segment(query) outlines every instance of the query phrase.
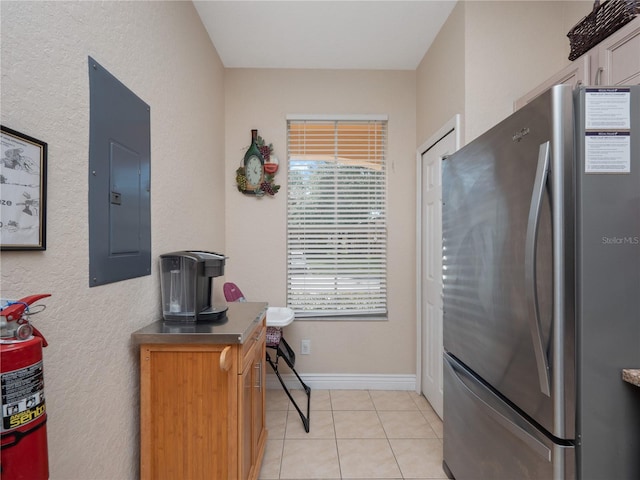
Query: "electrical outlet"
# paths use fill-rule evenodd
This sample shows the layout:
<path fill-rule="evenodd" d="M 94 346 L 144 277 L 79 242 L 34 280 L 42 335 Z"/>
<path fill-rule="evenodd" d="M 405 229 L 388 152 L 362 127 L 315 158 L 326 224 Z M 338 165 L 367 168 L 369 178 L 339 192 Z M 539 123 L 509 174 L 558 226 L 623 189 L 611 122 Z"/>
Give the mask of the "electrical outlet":
<path fill-rule="evenodd" d="M 304 340 L 301 340 L 301 354 L 306 355 L 310 354 L 311 353 L 310 340 L 306 339 L 302 339 Z"/>

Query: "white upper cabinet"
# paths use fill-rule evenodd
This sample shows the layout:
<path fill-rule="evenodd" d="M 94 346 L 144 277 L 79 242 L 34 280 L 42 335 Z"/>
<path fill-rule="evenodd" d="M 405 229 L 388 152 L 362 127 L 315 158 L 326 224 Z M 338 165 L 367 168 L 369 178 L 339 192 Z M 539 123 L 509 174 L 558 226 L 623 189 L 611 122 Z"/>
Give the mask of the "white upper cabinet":
<path fill-rule="evenodd" d="M 575 87 L 582 85 L 631 85 L 640 84 L 640 16 L 633 20 L 538 86 L 521 97 L 514 102 L 514 111 L 520 108 L 554 85 L 561 84 L 569 84 Z"/>
<path fill-rule="evenodd" d="M 635 85 L 640 84 L 640 17 L 638 17 L 604 40 L 591 50 L 593 58 L 597 58 L 597 63 L 592 71 L 592 85 Z"/>
<path fill-rule="evenodd" d="M 514 111 L 522 107 L 547 90 L 553 85 L 564 84 L 572 85 L 573 88 L 583 85 L 589 84 L 590 74 L 590 56 L 586 53 L 571 63 L 538 86 L 523 96 L 517 99 L 514 103 Z"/>

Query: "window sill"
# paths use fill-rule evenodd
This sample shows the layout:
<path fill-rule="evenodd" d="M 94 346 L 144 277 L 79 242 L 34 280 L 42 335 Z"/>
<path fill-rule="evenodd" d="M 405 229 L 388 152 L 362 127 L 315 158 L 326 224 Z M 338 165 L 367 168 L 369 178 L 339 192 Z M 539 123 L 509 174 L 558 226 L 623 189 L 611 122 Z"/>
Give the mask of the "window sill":
<path fill-rule="evenodd" d="M 385 314 L 381 315 L 358 315 L 336 316 L 296 316 L 294 321 L 315 321 L 328 322 L 332 321 L 347 322 L 351 322 L 388 321 L 388 316 Z"/>

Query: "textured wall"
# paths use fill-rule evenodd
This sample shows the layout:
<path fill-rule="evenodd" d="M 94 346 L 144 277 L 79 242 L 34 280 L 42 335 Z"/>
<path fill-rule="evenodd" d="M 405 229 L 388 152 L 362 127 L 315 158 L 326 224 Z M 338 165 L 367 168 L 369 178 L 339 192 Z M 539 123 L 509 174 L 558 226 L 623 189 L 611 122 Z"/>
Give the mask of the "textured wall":
<path fill-rule="evenodd" d="M 457 113 L 462 114 L 462 140 L 467 143 L 513 112 L 513 101 L 531 90 L 568 64 L 569 42 L 566 33 L 592 9 L 593 1 L 570 0 L 566 1 L 462 1 L 458 3 L 417 69 L 417 141 L 419 146 Z"/>
<path fill-rule="evenodd" d="M 296 368 L 299 372 L 325 374 L 415 374 L 415 91 L 415 71 L 295 70 L 267 69 L 226 69 L 226 176 L 230 179 L 239 165 L 250 142 L 250 129 L 257 128 L 263 137 L 274 145 L 274 151 L 282 163 L 275 180 L 283 187 L 275 197 L 258 199 L 243 195 L 233 188 L 227 189 L 227 252 L 230 257 L 225 277 L 239 285 L 249 299 L 284 306 L 286 301 L 286 114 L 388 114 L 388 321 L 297 321 L 287 328 L 287 337 L 294 350 L 299 351 L 300 338 L 311 339 L 311 355 L 297 355 Z"/>
<path fill-rule="evenodd" d="M 466 85 L 465 108 L 465 142 L 469 142 L 513 112 L 513 102 L 570 63 L 568 59 L 569 41 L 566 35 L 570 28 L 592 9 L 593 2 L 571 1 L 471 1 L 466 3 L 465 28 L 465 79 Z"/>
<path fill-rule="evenodd" d="M 417 101 L 416 106 L 417 128 L 417 141 L 420 146 L 427 140 L 455 115 L 464 112 L 465 92 L 465 54 L 464 35 L 465 7 L 464 2 L 459 2 L 455 7 L 417 68 Z"/>
<path fill-rule="evenodd" d="M 0 4 L 1 28 L 2 124 L 48 143 L 47 251 L 41 252 L 2 252 L 0 295 L 8 299 L 41 292 L 51 292 L 46 311 L 33 319 L 50 343 L 44 352 L 51 479 L 135 479 L 138 469 L 138 355 L 130 343 L 130 333 L 160 317 L 160 300 L 157 255 L 174 249 L 197 248 L 224 251 L 224 78 L 222 65 L 191 2 L 15 2 L 3 0 Z M 88 191 L 89 87 L 87 59 L 90 55 L 151 106 L 152 275 L 94 288 L 88 288 Z"/>

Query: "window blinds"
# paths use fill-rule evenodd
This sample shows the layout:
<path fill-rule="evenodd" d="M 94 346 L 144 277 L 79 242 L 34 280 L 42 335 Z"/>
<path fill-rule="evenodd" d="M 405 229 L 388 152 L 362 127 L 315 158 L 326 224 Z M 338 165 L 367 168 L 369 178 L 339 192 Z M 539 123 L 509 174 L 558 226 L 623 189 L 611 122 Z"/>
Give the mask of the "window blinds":
<path fill-rule="evenodd" d="M 288 222 L 287 241 L 288 263 L 288 306 L 294 310 L 297 317 L 372 315 L 386 315 L 386 168 L 385 161 L 387 122 L 382 120 L 288 120 Z"/>

